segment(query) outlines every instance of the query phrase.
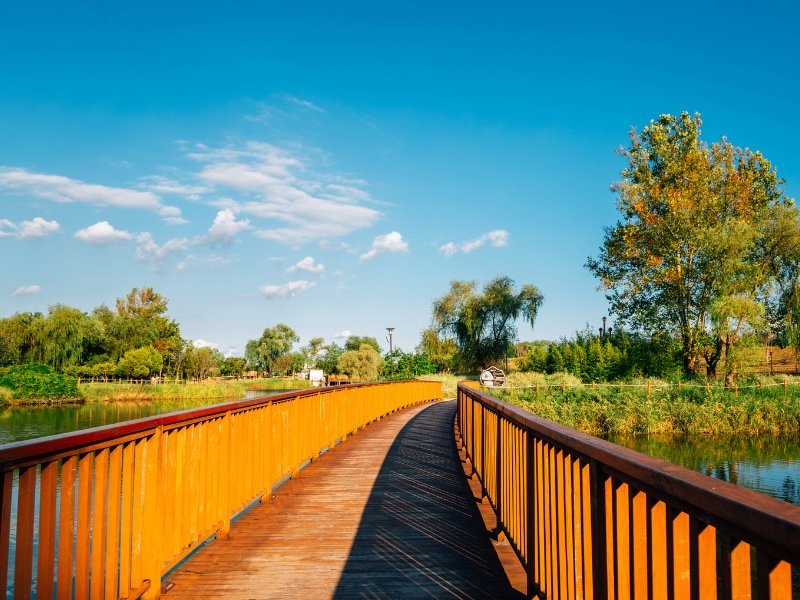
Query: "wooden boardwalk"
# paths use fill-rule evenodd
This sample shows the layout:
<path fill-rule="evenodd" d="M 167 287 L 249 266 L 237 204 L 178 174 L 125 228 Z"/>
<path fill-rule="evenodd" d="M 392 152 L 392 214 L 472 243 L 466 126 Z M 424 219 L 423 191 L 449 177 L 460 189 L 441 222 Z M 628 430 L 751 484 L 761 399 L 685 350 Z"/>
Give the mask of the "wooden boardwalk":
<path fill-rule="evenodd" d="M 511 585 L 464 474 L 453 440 L 454 400 L 411 408 L 386 418 L 340 445 L 281 487 L 271 503 L 258 505 L 232 525 L 230 539 L 211 542 L 166 578 L 173 586 L 165 598 L 520 598 L 524 596 Z M 512 572 L 512 578 L 519 589 L 525 582 Z M 511 550 L 500 547 L 501 557 Z"/>

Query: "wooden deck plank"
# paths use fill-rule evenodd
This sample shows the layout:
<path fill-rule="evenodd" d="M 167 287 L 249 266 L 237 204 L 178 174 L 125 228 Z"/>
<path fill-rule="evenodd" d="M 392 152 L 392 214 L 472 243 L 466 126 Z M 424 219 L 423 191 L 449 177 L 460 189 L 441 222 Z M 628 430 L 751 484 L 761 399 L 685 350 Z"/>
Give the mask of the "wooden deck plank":
<path fill-rule="evenodd" d="M 521 598 L 521 594 L 511 586 L 495 551 L 466 480 L 453 441 L 454 401 L 407 409 L 373 425 L 322 457 L 280 488 L 272 502 L 255 507 L 232 526 L 230 538 L 209 543 L 167 578 L 174 586 L 165 597 L 171 599 L 204 597 L 231 598 Z"/>

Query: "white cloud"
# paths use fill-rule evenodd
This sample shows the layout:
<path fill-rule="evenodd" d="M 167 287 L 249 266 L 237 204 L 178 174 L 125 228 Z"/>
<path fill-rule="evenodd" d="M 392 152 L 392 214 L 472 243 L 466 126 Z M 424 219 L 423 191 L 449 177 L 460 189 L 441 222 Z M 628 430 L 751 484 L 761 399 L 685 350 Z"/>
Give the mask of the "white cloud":
<path fill-rule="evenodd" d="M 222 210 L 218 211 L 213 223 L 203 241 L 210 243 L 218 242 L 224 244 L 230 244 L 233 240 L 240 232 L 251 228 L 250 221 L 246 219 L 237 222 L 233 209 L 226 208 Z"/>
<path fill-rule="evenodd" d="M 183 271 L 184 270 L 199 268 L 217 268 L 226 266 L 232 263 L 232 259 L 227 257 L 218 255 L 200 256 L 190 254 L 175 264 L 176 269 Z"/>
<path fill-rule="evenodd" d="M 494 247 L 504 247 L 508 245 L 508 240 L 510 235 L 508 231 L 500 229 L 491 231 L 473 239 L 460 243 L 450 242 L 441 246 L 439 250 L 444 256 L 449 257 L 459 252 L 469 253 L 482 247 L 488 244 Z"/>
<path fill-rule="evenodd" d="M 365 262 L 374 258 L 380 254 L 387 253 L 408 253 L 408 243 L 404 241 L 401 234 L 397 231 L 393 231 L 388 234 L 377 236 L 373 241 L 368 251 L 359 257 L 361 262 Z"/>
<path fill-rule="evenodd" d="M 340 251 L 349 254 L 356 254 L 356 249 L 351 245 L 346 242 L 339 242 L 334 244 L 328 240 L 323 239 L 318 242 L 319 248 L 324 251 Z"/>
<path fill-rule="evenodd" d="M 310 289 L 316 285 L 314 281 L 301 280 L 297 280 L 282 284 L 268 284 L 261 287 L 260 291 L 265 298 L 272 299 L 283 298 L 289 296 L 294 296 L 297 292 L 301 292 Z"/>
<path fill-rule="evenodd" d="M 257 237 L 297 245 L 313 240 L 344 236 L 356 230 L 372 226 L 381 215 L 378 211 L 362 204 L 370 199 L 368 193 L 362 189 L 363 182 L 344 180 L 340 177 L 311 174 L 309 160 L 299 157 L 273 145 L 257 142 L 249 142 L 242 147 L 214 149 L 199 144 L 189 157 L 204 164 L 198 177 L 215 191 L 234 190 L 242 197 L 235 203 L 241 212 L 269 222 L 267 226 L 256 231 Z M 230 202 L 226 198 L 217 202 Z"/>
<path fill-rule="evenodd" d="M 146 231 L 137 235 L 136 239 L 137 245 L 135 255 L 137 259 L 157 265 L 164 261 L 170 255 L 187 250 L 189 246 L 189 240 L 182 238 L 173 238 L 161 245 L 155 242 L 151 234 Z"/>
<path fill-rule="evenodd" d="M 16 235 L 17 225 L 7 219 L 0 219 L 0 238 L 5 237 L 11 237 Z"/>
<path fill-rule="evenodd" d="M 200 200 L 202 195 L 209 190 L 206 186 L 186 184 L 162 176 L 155 175 L 142 177 L 142 188 L 156 193 L 166 195 L 178 195 L 194 201 Z"/>
<path fill-rule="evenodd" d="M 344 330 L 334 336 L 333 335 L 334 339 L 343 339 L 348 338 L 352 336 L 352 332 L 349 330 Z"/>
<path fill-rule="evenodd" d="M 158 196 L 152 193 L 122 188 L 87 183 L 63 176 L 31 172 L 21 168 L 1 168 L 0 173 L 0 186 L 7 189 L 20 190 L 44 198 L 60 202 L 82 202 L 98 205 L 157 210 L 161 204 Z"/>
<path fill-rule="evenodd" d="M 35 217 L 34 219 L 23 221 L 17 224 L 7 219 L 0 219 L 0 238 L 5 237 L 14 237 L 18 239 L 41 239 L 59 230 L 60 226 L 56 220 L 48 221 L 40 217 Z"/>
<path fill-rule="evenodd" d="M 127 231 L 115 229 L 108 221 L 100 221 L 75 233 L 74 237 L 81 240 L 96 246 L 107 246 L 118 241 L 129 240 L 133 239 L 133 235 Z"/>
<path fill-rule="evenodd" d="M 324 109 L 316 105 L 310 101 L 287 94 L 283 97 L 290 103 L 305 109 L 314 111 L 322 113 L 326 112 Z"/>
<path fill-rule="evenodd" d="M 150 210 L 158 212 L 169 223 L 185 223 L 179 208 L 172 206 L 164 206 L 158 194 L 148 190 L 143 191 L 126 188 L 89 183 L 59 175 L 32 172 L 21 168 L 0 167 L 0 189 L 18 191 L 62 203 L 83 203 L 100 206 Z"/>
<path fill-rule="evenodd" d="M 185 219 L 184 219 L 180 208 L 173 206 L 164 206 L 159 210 L 159 214 L 165 222 L 172 224 L 184 224 L 189 222 Z"/>
<path fill-rule="evenodd" d="M 294 265 L 287 268 L 287 272 L 295 272 L 299 270 L 320 274 L 324 272 L 325 268 L 324 264 L 316 263 L 314 257 L 308 256 L 299 261 Z"/>
<path fill-rule="evenodd" d="M 35 284 L 17 288 L 12 294 L 12 296 L 18 296 L 31 295 L 39 293 L 42 289 L 40 285 L 35 285 Z"/>
<path fill-rule="evenodd" d="M 206 348 L 206 347 L 210 348 L 215 349 L 219 347 L 219 343 L 209 342 L 202 339 L 198 339 L 194 341 L 193 340 L 192 345 L 196 348 Z"/>

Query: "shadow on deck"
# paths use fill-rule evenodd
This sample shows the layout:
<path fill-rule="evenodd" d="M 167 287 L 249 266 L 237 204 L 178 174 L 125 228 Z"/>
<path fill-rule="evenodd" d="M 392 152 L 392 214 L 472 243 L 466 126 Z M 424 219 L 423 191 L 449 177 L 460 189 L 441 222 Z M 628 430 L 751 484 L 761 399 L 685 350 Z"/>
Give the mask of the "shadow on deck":
<path fill-rule="evenodd" d="M 454 401 L 429 406 L 418 414 L 401 430 L 383 462 L 360 522 L 358 532 L 334 596 L 338 598 L 459 597 L 470 598 L 510 598 L 521 597 L 510 585 L 488 537 L 471 492 L 465 480 L 453 439 Z"/>

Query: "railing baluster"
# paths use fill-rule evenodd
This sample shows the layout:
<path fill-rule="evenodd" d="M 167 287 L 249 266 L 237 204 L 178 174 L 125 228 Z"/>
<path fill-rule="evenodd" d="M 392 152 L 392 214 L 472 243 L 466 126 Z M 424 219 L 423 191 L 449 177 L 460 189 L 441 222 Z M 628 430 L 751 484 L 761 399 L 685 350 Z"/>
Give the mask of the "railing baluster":
<path fill-rule="evenodd" d="M 40 474 L 40 503 L 38 537 L 37 584 L 37 597 L 52 599 L 54 588 L 56 517 L 57 482 L 58 476 L 58 461 L 50 461 L 42 466 Z"/>
<path fill-rule="evenodd" d="M 87 598 L 89 594 L 89 586 L 91 531 L 90 527 L 91 519 L 91 507 L 92 475 L 94 459 L 94 453 L 90 452 L 81 456 L 78 463 L 78 492 L 76 546 L 75 581 L 75 597 L 80 598 Z"/>
<path fill-rule="evenodd" d="M 73 594 L 73 546 L 75 534 L 74 505 L 77 457 L 73 456 L 62 461 L 61 469 L 59 519 L 59 540 L 57 578 L 57 599 L 62 600 L 71 598 Z"/>
<path fill-rule="evenodd" d="M 13 481 L 13 471 L 8 471 L 0 472 L 0 583 L 3 591 L 7 586 L 8 576 L 10 541 L 11 509 Z"/>
<path fill-rule="evenodd" d="M 31 598 L 34 530 L 34 505 L 36 486 L 37 470 L 35 466 L 20 468 L 19 475 L 16 544 L 14 579 L 14 600 Z"/>

